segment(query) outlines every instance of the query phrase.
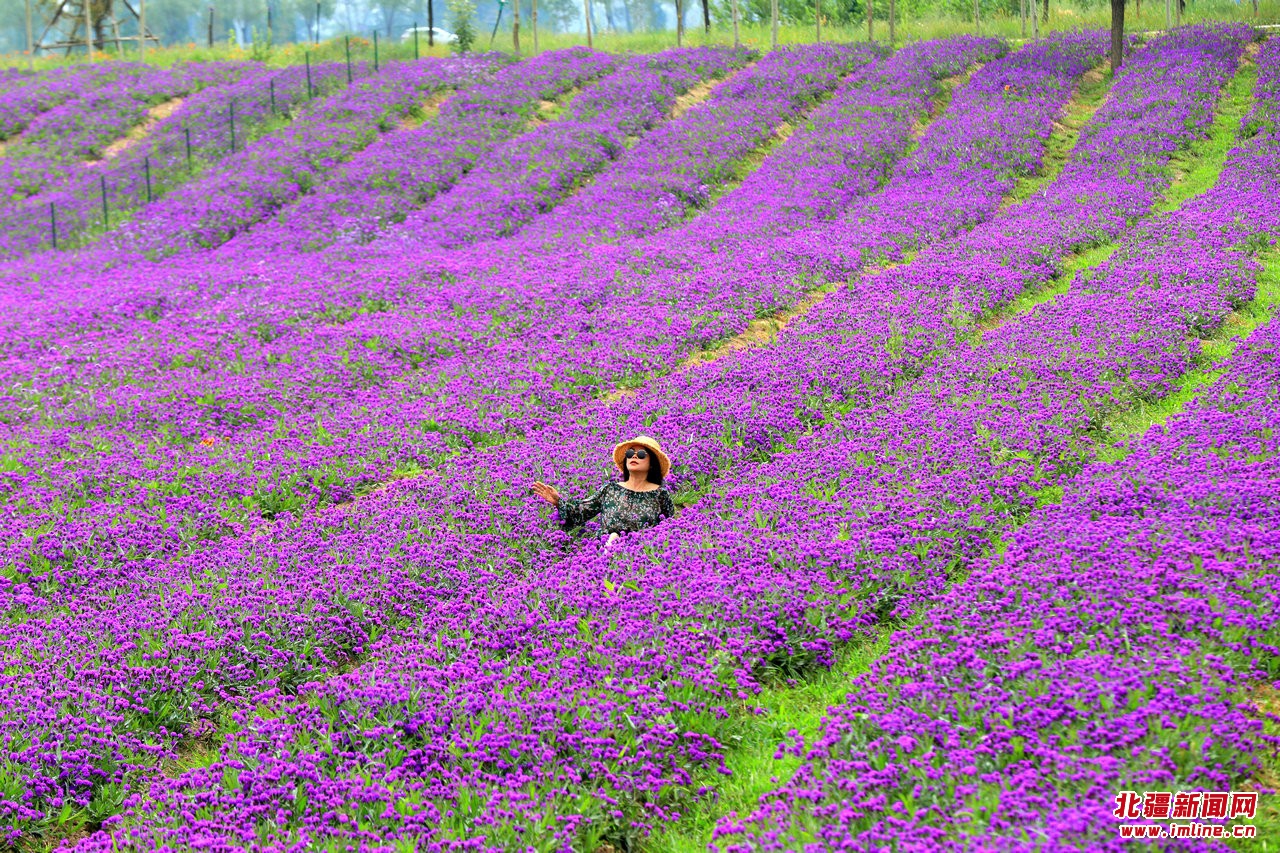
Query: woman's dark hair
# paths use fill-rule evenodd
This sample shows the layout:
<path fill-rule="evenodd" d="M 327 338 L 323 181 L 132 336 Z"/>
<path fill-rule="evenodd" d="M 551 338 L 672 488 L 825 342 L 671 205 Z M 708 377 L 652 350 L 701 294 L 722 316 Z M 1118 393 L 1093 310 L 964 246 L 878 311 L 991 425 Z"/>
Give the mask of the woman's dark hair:
<path fill-rule="evenodd" d="M 645 449 L 648 453 L 648 457 L 650 461 L 650 465 L 647 477 L 647 481 L 659 486 L 663 485 L 664 479 L 660 462 L 658 456 L 650 449 L 646 447 Z M 625 455 L 624 462 L 621 472 L 621 480 L 625 481 L 629 478 L 629 474 L 625 467 Z"/>

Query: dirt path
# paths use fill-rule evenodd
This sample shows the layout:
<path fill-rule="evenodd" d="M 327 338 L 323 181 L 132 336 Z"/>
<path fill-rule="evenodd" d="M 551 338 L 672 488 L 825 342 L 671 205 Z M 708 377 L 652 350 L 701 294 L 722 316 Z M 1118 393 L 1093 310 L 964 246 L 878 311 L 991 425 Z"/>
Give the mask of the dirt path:
<path fill-rule="evenodd" d="M 440 92 L 424 101 L 417 115 L 410 115 L 400 119 L 396 124 L 395 130 L 399 131 L 416 129 L 426 123 L 435 119 L 446 100 L 452 92 Z"/>
<path fill-rule="evenodd" d="M 86 165 L 92 166 L 113 159 L 147 136 L 158 123 L 171 116 L 176 109 L 184 102 L 185 97 L 177 97 L 148 109 L 144 121 L 130 129 L 125 136 L 112 143 L 104 149 L 102 157 L 98 159 L 85 161 Z"/>

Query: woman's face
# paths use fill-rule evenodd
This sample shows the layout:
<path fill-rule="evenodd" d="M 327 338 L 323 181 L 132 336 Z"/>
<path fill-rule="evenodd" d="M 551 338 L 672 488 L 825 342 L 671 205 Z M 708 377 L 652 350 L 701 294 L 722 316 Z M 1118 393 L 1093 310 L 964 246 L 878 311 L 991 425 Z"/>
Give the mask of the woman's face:
<path fill-rule="evenodd" d="M 633 474 L 642 479 L 647 477 L 653 457 L 647 449 L 642 447 L 633 446 L 627 448 L 624 457 L 624 464 L 629 475 Z"/>

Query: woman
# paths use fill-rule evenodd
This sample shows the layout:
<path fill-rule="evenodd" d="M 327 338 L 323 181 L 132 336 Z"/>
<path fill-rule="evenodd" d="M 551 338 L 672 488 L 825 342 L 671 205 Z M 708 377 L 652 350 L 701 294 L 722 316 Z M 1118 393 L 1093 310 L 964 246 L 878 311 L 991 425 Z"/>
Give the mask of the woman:
<path fill-rule="evenodd" d="M 607 545 L 612 545 L 619 533 L 636 531 L 654 526 L 663 519 L 675 516 L 672 497 L 662 485 L 670 467 L 670 461 L 655 439 L 643 435 L 616 445 L 613 452 L 613 461 L 625 479 L 609 482 L 593 495 L 581 500 L 564 500 L 555 488 L 539 481 L 532 485 L 533 492 L 557 507 L 561 525 L 566 531 L 598 515 L 602 515 L 602 527 L 609 533 Z"/>

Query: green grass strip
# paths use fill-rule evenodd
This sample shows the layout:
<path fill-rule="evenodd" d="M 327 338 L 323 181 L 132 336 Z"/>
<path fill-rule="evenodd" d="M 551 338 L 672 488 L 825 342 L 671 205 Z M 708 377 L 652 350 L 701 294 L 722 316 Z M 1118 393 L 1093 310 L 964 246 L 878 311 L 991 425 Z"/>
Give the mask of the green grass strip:
<path fill-rule="evenodd" d="M 776 789 L 798 769 L 803 760 L 790 754 L 774 759 L 778 745 L 791 740 L 793 731 L 812 744 L 829 709 L 847 703 L 853 678 L 868 672 L 872 664 L 887 651 L 892 634 L 912 624 L 880 627 L 875 640 L 844 648 L 838 654 L 836 666 L 820 672 L 794 686 L 766 690 L 753 699 L 753 714 L 741 714 L 728 741 L 731 751 L 727 757 L 734 774 L 718 784 L 717 796 L 696 801 L 677 823 L 660 825 L 641 845 L 646 853 L 705 853 L 719 819 L 730 813 L 747 814 L 757 807 L 760 797 Z"/>
<path fill-rule="evenodd" d="M 1208 191 L 1216 182 L 1230 152 L 1237 142 L 1237 132 L 1244 117 L 1253 104 L 1258 67 L 1247 54 L 1242 60 L 1237 72 L 1225 88 L 1219 101 L 1215 120 L 1209 130 L 1207 138 L 1195 142 L 1187 150 L 1174 154 L 1170 164 L 1175 171 L 1175 182 L 1166 193 L 1164 201 L 1156 206 L 1156 211 L 1163 213 L 1175 210 L 1187 201 Z"/>
<path fill-rule="evenodd" d="M 1073 97 L 1068 103 L 1046 144 L 1046 150 L 1041 167 L 1034 173 L 1020 178 L 1006 201 L 1006 207 L 1024 201 L 1041 191 L 1055 180 L 1065 167 L 1078 142 L 1080 133 L 1104 102 L 1111 86 L 1112 76 L 1109 72 L 1096 68 L 1085 73 L 1080 80 Z"/>
<path fill-rule="evenodd" d="M 1172 416 L 1181 412 L 1207 387 L 1217 380 L 1226 371 L 1226 364 L 1241 343 L 1256 329 L 1271 321 L 1280 302 L 1280 248 L 1273 246 L 1256 257 L 1263 267 L 1259 276 L 1255 298 L 1232 314 L 1208 339 L 1203 340 L 1196 367 L 1176 380 L 1173 392 L 1151 404 L 1141 404 L 1108 422 L 1109 430 L 1116 441 L 1139 437 L 1153 426 L 1162 425 Z M 1124 458 L 1131 452 L 1128 447 L 1103 446 L 1098 453 L 1099 462 L 1114 462 Z"/>

